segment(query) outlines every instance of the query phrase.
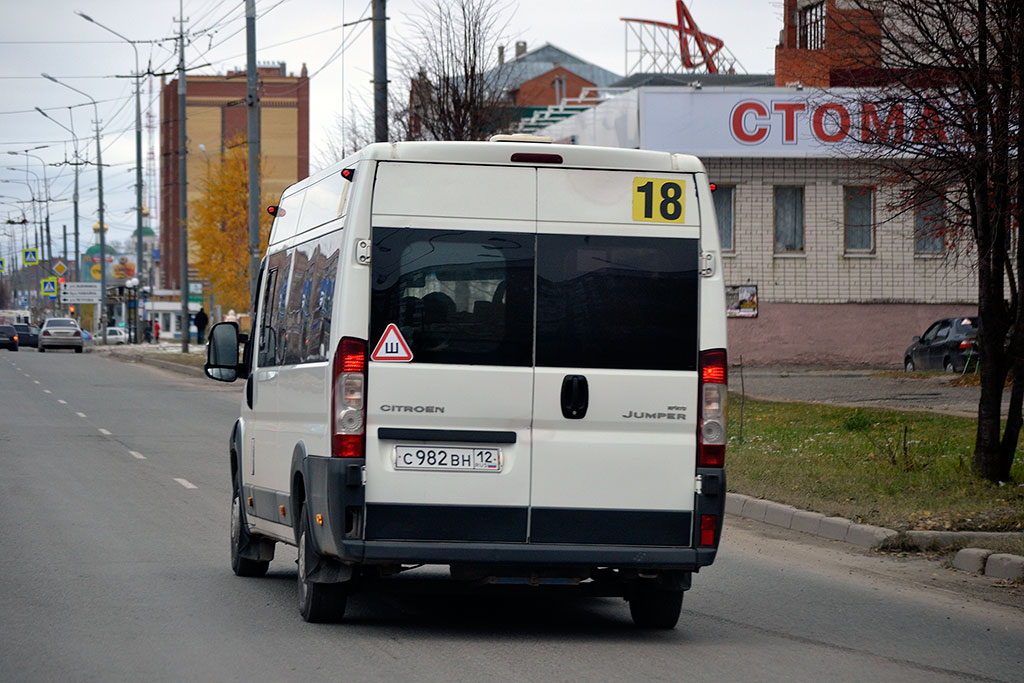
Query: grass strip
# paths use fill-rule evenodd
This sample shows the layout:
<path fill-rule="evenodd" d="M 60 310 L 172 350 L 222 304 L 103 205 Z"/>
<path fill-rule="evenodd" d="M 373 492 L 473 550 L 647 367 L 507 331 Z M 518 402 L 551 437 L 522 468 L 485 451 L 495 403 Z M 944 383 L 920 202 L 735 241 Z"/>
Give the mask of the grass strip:
<path fill-rule="evenodd" d="M 732 393 L 729 402 L 729 438 L 727 472 L 729 490 L 814 511 L 899 530 L 920 529 L 947 530 L 1024 531 L 1024 458 L 1019 453 L 1011 472 L 1012 481 L 998 485 L 977 478 L 970 469 L 976 430 L 976 420 L 936 414 L 868 408 L 860 409 L 808 403 L 759 401 L 747 398 L 744 403 L 741 441 L 740 396 Z"/>

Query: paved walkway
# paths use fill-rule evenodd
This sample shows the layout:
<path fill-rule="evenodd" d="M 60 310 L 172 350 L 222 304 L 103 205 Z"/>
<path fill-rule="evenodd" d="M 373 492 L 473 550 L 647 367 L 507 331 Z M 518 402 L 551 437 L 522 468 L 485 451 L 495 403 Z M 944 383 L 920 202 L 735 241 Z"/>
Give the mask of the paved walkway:
<path fill-rule="evenodd" d="M 729 368 L 729 390 L 737 393 L 743 391 L 750 397 L 774 400 L 791 400 L 859 407 L 869 406 L 913 410 L 925 410 L 966 417 L 977 417 L 980 386 L 952 386 L 951 381 L 957 376 L 950 374 L 935 375 L 924 378 L 880 376 L 881 370 L 832 370 L 817 368 L 780 368 L 762 367 L 741 369 L 735 366 Z M 1003 414 L 1008 412 L 1009 391 L 1004 393 Z"/>

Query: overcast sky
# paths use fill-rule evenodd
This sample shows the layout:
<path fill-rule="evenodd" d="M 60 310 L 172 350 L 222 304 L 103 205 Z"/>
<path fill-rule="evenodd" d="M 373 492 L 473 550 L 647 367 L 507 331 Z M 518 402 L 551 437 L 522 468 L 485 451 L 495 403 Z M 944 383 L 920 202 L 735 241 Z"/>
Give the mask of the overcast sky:
<path fill-rule="evenodd" d="M 20 217 L 22 207 L 32 220 L 30 204 L 11 204 L 29 198 L 25 158 L 6 154 L 47 144 L 33 152 L 47 164 L 45 171 L 50 183 L 50 214 L 55 256 L 60 249 L 61 224 L 72 230 L 72 167 L 54 165 L 73 158 L 71 134 L 34 110 L 39 107 L 64 126 L 73 126 L 84 154 L 95 158 L 94 115 L 89 99 L 39 76 L 43 71 L 97 99 L 102 128 L 106 216 L 110 240 L 127 241 L 135 229 L 134 161 L 135 157 L 133 79 L 120 77 L 134 72 L 134 53 L 130 45 L 73 13 L 77 9 L 134 41 L 162 41 L 138 45 L 140 63 L 157 71 L 173 71 L 177 63 L 173 38 L 178 31 L 179 0 L 3 0 L 4 31 L 0 46 L 0 84 L 4 94 L 0 107 L 0 180 L 16 181 L 0 183 L 0 221 Z M 318 159 L 317 148 L 352 106 L 368 111 L 372 100 L 372 39 L 368 22 L 342 29 L 340 25 L 370 14 L 369 0 L 256 0 L 258 61 L 287 63 L 288 72 L 298 74 L 304 62 L 311 76 L 310 148 L 314 164 Z M 547 42 L 621 75 L 625 69 L 625 28 L 620 16 L 675 22 L 674 0 L 522 0 L 507 2 L 509 53 L 515 40 L 526 40 L 530 50 Z M 688 5 L 700 29 L 723 40 L 748 73 L 771 73 L 781 19 L 781 0 L 691 0 Z M 216 74 L 245 66 L 244 0 L 185 0 L 183 12 L 189 37 L 185 60 L 195 74 Z M 81 178 L 80 225 L 83 250 L 93 242 L 92 224 L 97 220 L 96 167 L 84 166 Z M 409 20 L 417 14 L 413 0 L 388 0 L 390 62 L 402 48 L 401 36 L 410 36 Z M 8 257 L 10 225 L 0 224 L 0 253 Z M 159 125 L 157 104 L 143 84 L 143 116 L 150 106 Z M 28 170 L 44 175 L 40 160 L 28 159 Z M 151 136 L 143 130 L 144 163 Z M 153 98 L 158 96 L 159 82 L 153 81 Z"/>

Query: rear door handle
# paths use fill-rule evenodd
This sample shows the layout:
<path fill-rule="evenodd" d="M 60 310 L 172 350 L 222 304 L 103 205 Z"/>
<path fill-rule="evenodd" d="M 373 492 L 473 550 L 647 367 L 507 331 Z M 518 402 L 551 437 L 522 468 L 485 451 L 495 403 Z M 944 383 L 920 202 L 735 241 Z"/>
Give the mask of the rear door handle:
<path fill-rule="evenodd" d="M 563 380 L 561 391 L 561 405 L 563 417 L 567 419 L 584 419 L 589 403 L 589 389 L 586 377 L 581 375 L 566 375 Z"/>

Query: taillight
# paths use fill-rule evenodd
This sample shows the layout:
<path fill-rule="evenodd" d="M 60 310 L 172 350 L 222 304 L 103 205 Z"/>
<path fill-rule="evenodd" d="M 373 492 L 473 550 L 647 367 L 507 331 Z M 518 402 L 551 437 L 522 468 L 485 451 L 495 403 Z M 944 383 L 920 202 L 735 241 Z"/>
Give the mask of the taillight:
<path fill-rule="evenodd" d="M 717 531 L 718 518 L 713 515 L 700 515 L 700 536 L 699 545 L 704 546 L 715 546 L 715 538 Z"/>
<path fill-rule="evenodd" d="M 18 341 L 19 339 L 18 335 L 14 335 L 13 338 L 14 341 Z"/>
<path fill-rule="evenodd" d="M 727 356 L 726 349 L 713 349 L 700 352 L 700 406 L 697 435 L 697 467 L 724 467 L 726 437 Z"/>
<path fill-rule="evenodd" d="M 352 338 L 342 338 L 334 357 L 333 370 L 332 411 L 332 457 L 363 457 L 365 448 L 365 406 L 366 360 L 367 350 L 365 341 Z"/>
<path fill-rule="evenodd" d="M 967 350 L 973 348 L 973 341 L 969 340 L 964 340 L 960 342 L 959 347 L 962 350 Z"/>
<path fill-rule="evenodd" d="M 73 332 L 73 336 L 76 337 L 81 337 L 81 332 L 77 330 Z"/>
<path fill-rule="evenodd" d="M 42 336 L 51 336 L 51 333 L 48 331 L 50 330 L 45 330 L 42 332 Z"/>

